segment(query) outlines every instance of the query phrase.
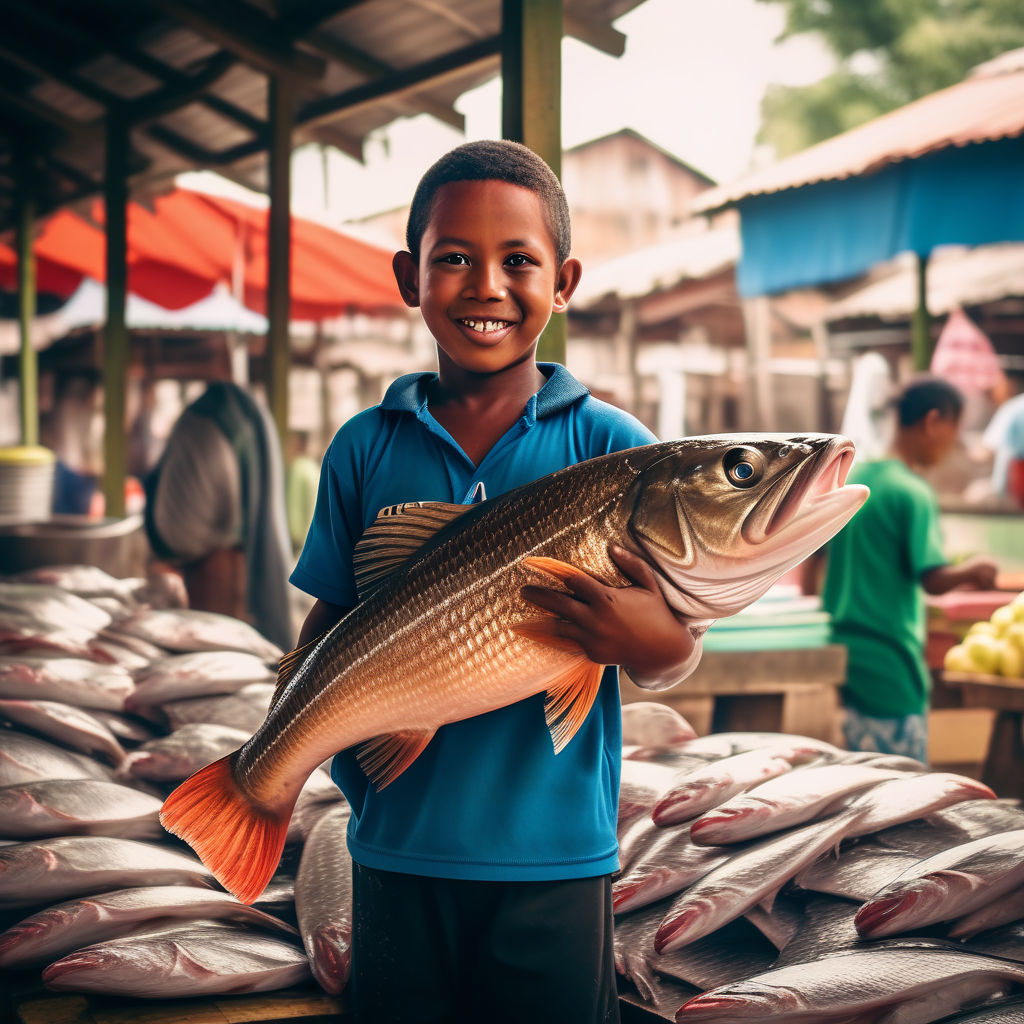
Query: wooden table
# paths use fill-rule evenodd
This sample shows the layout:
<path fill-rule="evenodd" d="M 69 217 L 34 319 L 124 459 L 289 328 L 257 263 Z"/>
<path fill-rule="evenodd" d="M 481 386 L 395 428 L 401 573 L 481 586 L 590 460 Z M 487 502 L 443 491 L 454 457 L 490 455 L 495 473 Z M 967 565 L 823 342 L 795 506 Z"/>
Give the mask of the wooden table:
<path fill-rule="evenodd" d="M 981 779 L 1001 797 L 1019 799 L 1024 798 L 1024 740 L 1021 735 L 1024 722 L 1024 679 L 974 673 L 960 673 L 944 671 L 942 677 L 945 684 L 961 689 L 964 707 L 985 708 L 996 711 Z"/>
<path fill-rule="evenodd" d="M 812 648 L 751 651 L 706 651 L 693 675 L 669 691 L 649 691 L 638 688 L 622 673 L 620 687 L 624 703 L 646 699 L 670 705 L 687 718 L 699 734 L 729 731 L 767 731 L 809 736 L 841 745 L 838 687 L 845 683 L 847 652 L 843 645 L 826 645 Z"/>

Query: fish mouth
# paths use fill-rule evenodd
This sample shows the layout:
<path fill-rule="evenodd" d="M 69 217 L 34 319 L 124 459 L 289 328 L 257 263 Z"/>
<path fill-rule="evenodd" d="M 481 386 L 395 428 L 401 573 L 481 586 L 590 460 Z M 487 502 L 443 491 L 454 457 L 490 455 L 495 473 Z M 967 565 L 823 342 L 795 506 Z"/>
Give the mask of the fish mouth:
<path fill-rule="evenodd" d="M 813 451 L 790 471 L 781 475 L 765 492 L 743 524 L 742 535 L 749 544 L 756 545 L 772 542 L 777 556 L 785 554 L 777 545 L 780 540 L 792 539 L 793 545 L 805 549 L 808 535 L 831 529 L 836 519 L 846 510 L 852 515 L 867 498 L 867 488 L 857 485 L 846 486 L 846 481 L 856 452 L 853 443 L 845 437 L 834 437 L 827 444 Z"/>
<path fill-rule="evenodd" d="M 715 991 L 700 994 L 689 1000 L 678 1009 L 675 1016 L 676 1021 L 706 1021 L 721 1024 L 769 1018 L 781 1015 L 788 1011 L 795 1011 L 805 1008 L 805 1003 L 798 993 L 786 987 L 768 987 L 754 983 L 740 983 L 735 986 L 729 986 L 729 990 Z"/>

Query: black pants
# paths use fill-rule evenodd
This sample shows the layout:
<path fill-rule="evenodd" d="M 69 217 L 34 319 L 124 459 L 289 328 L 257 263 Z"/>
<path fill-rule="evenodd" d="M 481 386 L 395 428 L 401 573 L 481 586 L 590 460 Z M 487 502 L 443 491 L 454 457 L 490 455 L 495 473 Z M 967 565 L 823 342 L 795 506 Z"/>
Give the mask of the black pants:
<path fill-rule="evenodd" d="M 550 882 L 497 882 L 442 879 L 380 871 L 353 864 L 354 902 L 352 965 L 349 994 L 356 1024 L 545 1024 L 616 1024 L 619 1020 L 614 968 L 610 877 L 606 876 Z"/>

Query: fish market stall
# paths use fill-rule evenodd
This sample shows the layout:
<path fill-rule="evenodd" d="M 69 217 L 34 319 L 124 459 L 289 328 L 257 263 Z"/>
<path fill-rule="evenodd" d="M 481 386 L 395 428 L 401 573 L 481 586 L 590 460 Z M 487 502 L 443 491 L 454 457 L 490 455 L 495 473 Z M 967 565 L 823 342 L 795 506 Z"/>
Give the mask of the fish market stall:
<path fill-rule="evenodd" d="M 302 793 L 280 864 L 266 890 L 251 908 L 222 890 L 188 846 L 159 829 L 155 811 L 181 778 L 238 745 L 264 719 L 280 652 L 239 620 L 188 611 L 142 580 L 117 578 L 89 566 L 41 569 L 0 581 L 0 1020 L 26 1024 L 221 1024 L 225 1022 L 345 1020 L 351 901 L 344 838 L 348 807 L 325 772 L 317 770 Z M 1024 1021 L 1024 810 L 972 778 L 931 770 L 909 759 L 849 753 L 822 735 L 769 728 L 752 716 L 746 729 L 697 729 L 660 696 L 624 704 L 619 826 L 621 868 L 613 887 L 622 1017 L 629 1021 L 880 1021 L 961 1024 Z M 722 651 L 755 663 L 774 653 L 762 636 L 763 655 Z M 811 666 L 823 648 L 811 644 L 801 654 Z"/>

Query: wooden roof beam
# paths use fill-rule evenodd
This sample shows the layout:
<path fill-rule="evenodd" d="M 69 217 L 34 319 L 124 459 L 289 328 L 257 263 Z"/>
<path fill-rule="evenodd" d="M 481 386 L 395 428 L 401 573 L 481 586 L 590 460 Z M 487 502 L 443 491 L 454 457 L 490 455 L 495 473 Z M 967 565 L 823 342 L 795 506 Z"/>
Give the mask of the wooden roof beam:
<path fill-rule="evenodd" d="M 326 72 L 326 62 L 320 58 L 294 48 L 286 40 L 282 41 L 282 33 L 272 18 L 241 0 L 219 0 L 215 5 L 201 4 L 195 0 L 148 0 L 149 4 L 169 17 L 230 51 L 247 63 L 271 75 L 319 80 Z"/>
<path fill-rule="evenodd" d="M 396 73 L 392 66 L 325 32 L 312 32 L 301 39 L 303 43 L 333 61 L 345 65 L 374 82 Z M 398 113 L 427 113 L 443 123 L 449 124 L 461 132 L 465 131 L 465 116 L 450 105 L 435 101 L 423 95 L 411 95 L 408 101 L 395 102 L 392 106 Z"/>
<path fill-rule="evenodd" d="M 594 24 L 576 16 L 567 11 L 563 11 L 563 30 L 565 35 L 572 36 L 598 50 L 614 57 L 620 57 L 625 53 L 626 35 L 609 26 Z"/>

